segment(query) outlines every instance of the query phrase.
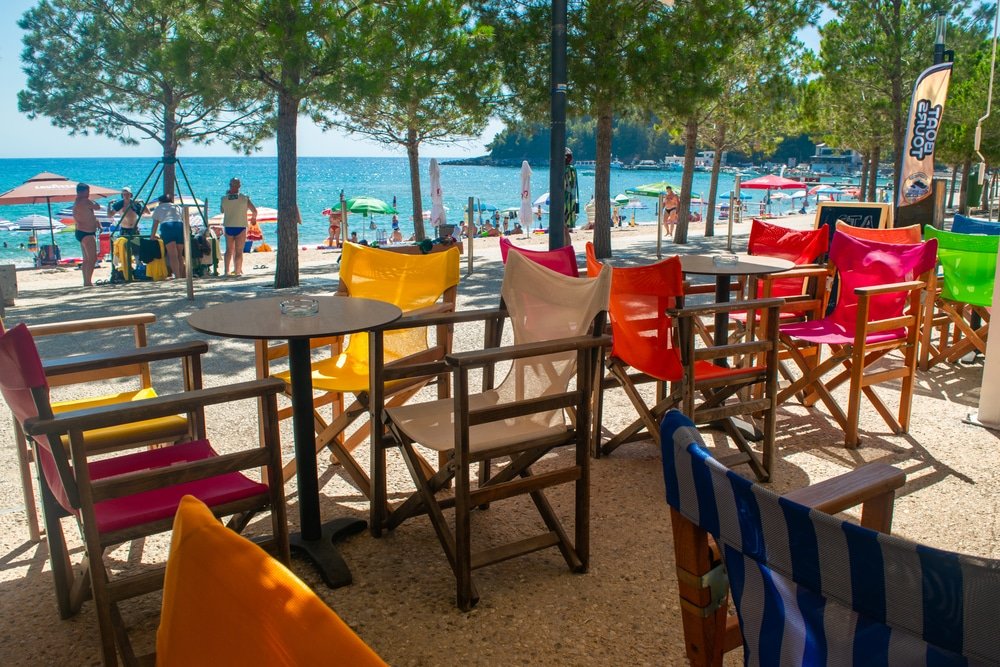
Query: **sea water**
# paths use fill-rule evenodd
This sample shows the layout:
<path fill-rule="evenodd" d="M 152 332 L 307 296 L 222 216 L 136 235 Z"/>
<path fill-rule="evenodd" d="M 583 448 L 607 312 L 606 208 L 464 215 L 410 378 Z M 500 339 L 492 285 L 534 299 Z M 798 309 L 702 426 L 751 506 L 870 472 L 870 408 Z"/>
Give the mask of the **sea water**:
<path fill-rule="evenodd" d="M 307 157 L 299 158 L 297 192 L 302 221 L 299 231 L 299 246 L 313 247 L 324 242 L 328 234 L 328 221 L 321 211 L 338 203 L 341 190 L 346 197 L 373 196 L 396 206 L 404 239 L 413 233 L 410 177 L 407 158 L 335 158 Z M 9 190 L 41 172 L 52 172 L 73 180 L 115 189 L 130 185 L 137 197 L 150 200 L 162 193 L 162 180 L 153 196 L 150 189 L 159 171 L 156 158 L 34 158 L 30 159 L 0 159 L 0 192 Z M 257 206 L 277 207 L 277 162 L 275 157 L 188 157 L 179 159 L 195 196 L 207 202 L 209 216 L 219 213 L 220 201 L 232 177 L 240 178 L 243 190 Z M 448 223 L 462 225 L 469 196 L 501 210 L 520 207 L 520 167 L 442 165 L 441 174 L 443 197 Z M 679 189 L 680 172 L 611 170 L 611 197 L 637 185 L 666 180 Z M 0 232 L 0 262 L 30 266 L 34 255 L 27 250 L 28 232 Z M 391 215 L 349 216 L 349 228 L 363 239 L 374 240 L 390 230 Z M 32 213 L 48 215 L 44 204 L 0 206 L 0 219 L 13 221 Z M 579 169 L 578 174 L 581 203 L 580 225 L 584 223 L 583 205 L 594 195 L 594 173 L 589 169 Z M 531 198 L 533 202 L 549 190 L 549 173 L 546 167 L 532 167 Z M 64 257 L 80 256 L 80 248 L 72 233 L 59 232 L 54 235 Z M 419 160 L 423 211 L 430 210 L 429 158 Z M 638 198 L 646 207 L 634 211 L 638 223 L 655 221 L 656 198 Z M 711 175 L 695 173 L 693 191 L 707 199 Z M 730 190 L 734 179 L 730 174 L 719 174 L 719 194 Z M 266 241 L 274 246 L 277 240 L 274 225 L 262 225 Z M 180 169 L 176 170 L 180 191 L 186 196 L 189 190 Z M 48 230 L 36 232 L 39 244 L 50 243 Z M 53 203 L 52 214 L 58 219 L 58 212 L 70 203 Z M 764 197 L 763 191 L 746 191 L 757 202 Z M 793 204 L 782 200 L 780 212 L 788 212 Z M 548 208 L 543 208 L 543 226 L 548 227 Z M 140 226 L 148 234 L 151 224 L 146 218 Z M 633 210 L 621 211 L 630 220 Z M 540 227 L 536 219 L 531 220 L 532 228 Z M 139 188 L 149 179 L 140 194 Z"/>

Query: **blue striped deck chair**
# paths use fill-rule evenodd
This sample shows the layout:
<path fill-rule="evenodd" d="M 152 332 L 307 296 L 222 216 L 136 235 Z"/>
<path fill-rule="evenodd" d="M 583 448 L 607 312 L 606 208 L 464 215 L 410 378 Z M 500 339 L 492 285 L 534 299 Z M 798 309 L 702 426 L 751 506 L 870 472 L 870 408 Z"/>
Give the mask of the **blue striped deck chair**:
<path fill-rule="evenodd" d="M 1000 235 L 1000 222 L 979 219 L 955 213 L 951 231 L 954 233 L 973 234 Z"/>
<path fill-rule="evenodd" d="M 661 438 L 666 496 L 672 520 L 687 653 L 693 665 L 720 665 L 723 650 L 743 645 L 745 665 L 953 665 L 1000 664 L 1000 562 L 942 551 L 877 531 L 889 527 L 894 490 L 904 483 L 903 473 L 883 464 L 873 464 L 781 497 L 727 469 L 709 455 L 691 421 L 673 410 L 662 421 Z M 860 501 L 864 502 L 861 526 L 830 515 Z M 739 623 L 727 616 L 727 584 Z M 722 561 L 712 562 L 710 534 Z"/>

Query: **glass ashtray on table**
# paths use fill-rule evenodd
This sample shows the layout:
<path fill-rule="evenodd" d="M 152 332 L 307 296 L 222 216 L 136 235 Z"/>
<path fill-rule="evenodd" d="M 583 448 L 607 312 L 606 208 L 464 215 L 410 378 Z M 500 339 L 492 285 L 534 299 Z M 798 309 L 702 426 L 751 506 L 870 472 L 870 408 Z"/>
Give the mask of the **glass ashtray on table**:
<path fill-rule="evenodd" d="M 286 300 L 280 302 L 280 308 L 282 315 L 293 317 L 308 317 L 318 315 L 318 300 L 309 298 L 294 298 Z"/>

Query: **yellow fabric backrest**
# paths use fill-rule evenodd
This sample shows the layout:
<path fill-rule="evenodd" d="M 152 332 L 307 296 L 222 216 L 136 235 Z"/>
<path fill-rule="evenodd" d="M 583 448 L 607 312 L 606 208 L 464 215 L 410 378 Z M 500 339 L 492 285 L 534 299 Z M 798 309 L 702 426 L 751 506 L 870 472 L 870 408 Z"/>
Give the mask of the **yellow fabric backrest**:
<path fill-rule="evenodd" d="M 183 497 L 175 519 L 164 585 L 160 626 L 157 633 L 157 666 L 229 665 L 381 665 L 385 664 L 315 593 L 284 566 L 259 547 L 222 525 L 202 502 L 191 496 Z"/>
<path fill-rule="evenodd" d="M 443 252 L 420 255 L 411 255 L 348 243 L 344 245 L 340 266 L 340 279 L 350 296 L 378 300 L 394 304 L 406 313 L 435 304 L 448 289 L 457 285 L 459 281 L 460 254 L 457 246 Z M 384 337 L 385 359 L 389 362 L 427 349 L 427 330 L 422 328 L 387 333 Z M 351 337 L 345 352 L 348 357 L 368 362 L 368 335 L 356 335 Z"/>

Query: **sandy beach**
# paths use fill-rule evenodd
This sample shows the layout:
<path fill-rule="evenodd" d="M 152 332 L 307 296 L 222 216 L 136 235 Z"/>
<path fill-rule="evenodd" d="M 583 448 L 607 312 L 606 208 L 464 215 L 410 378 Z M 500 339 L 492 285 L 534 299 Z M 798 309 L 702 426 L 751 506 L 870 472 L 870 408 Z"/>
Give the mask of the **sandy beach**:
<path fill-rule="evenodd" d="M 355 577 L 352 586 L 328 590 L 308 562 L 293 558 L 293 569 L 388 662 L 394 665 L 609 665 L 613 664 L 680 665 L 685 664 L 670 532 L 658 452 L 649 441 L 628 445 L 592 464 L 591 565 L 588 574 L 572 575 L 556 550 L 548 550 L 479 570 L 474 575 L 483 599 L 474 611 L 464 614 L 454 606 L 454 580 L 433 530 L 424 518 L 413 519 L 380 540 L 362 532 L 339 546 Z M 978 405 L 982 363 L 971 365 L 940 365 L 917 376 L 910 433 L 894 436 L 871 406 L 862 406 L 860 449 L 845 450 L 837 423 L 823 410 L 789 403 L 779 409 L 776 469 L 771 487 L 779 492 L 802 487 L 876 460 L 892 464 L 907 472 L 907 483 L 895 504 L 894 533 L 931 545 L 987 557 L 1000 556 L 1000 473 L 995 465 L 999 434 L 963 422 Z M 246 255 L 244 277 L 197 279 L 194 301 L 187 301 L 182 280 L 82 287 L 78 269 L 18 270 L 19 295 L 5 317 L 6 324 L 52 322 L 127 313 L 153 312 L 159 320 L 150 328 L 150 344 L 202 339 L 211 345 L 203 364 L 207 387 L 254 378 L 253 343 L 205 336 L 190 329 L 186 316 L 214 303 L 278 294 L 273 290 L 273 252 Z M 82 665 L 99 663 L 96 616 L 91 602 L 72 620 L 58 619 L 46 546 L 28 543 L 10 419 L 0 420 L 0 601 L 3 610 L 0 638 L 0 665 Z M 475 239 L 472 274 L 463 255 L 459 308 L 486 308 L 496 306 L 502 271 L 497 239 Z M 347 515 L 368 518 L 365 499 L 326 455 L 320 455 L 321 508 L 324 519 Z M 257 439 L 254 404 L 209 410 L 209 435 L 221 449 Z M 309 249 L 300 252 L 301 287 L 280 294 L 329 294 L 337 287 L 336 251 Z M 127 333 L 98 333 L 39 339 L 43 359 L 131 346 Z M 531 508 L 517 501 L 493 506 L 473 525 L 481 539 L 504 538 L 538 516 Z M 154 594 L 121 605 L 136 649 L 147 653 L 154 645 L 161 596 Z M 656 260 L 656 226 L 613 230 L 614 262 L 644 264 Z M 109 555 L 123 568 L 164 561 L 168 541 L 158 537 L 121 547 Z M 727 228 L 722 220 L 710 240 L 695 223 L 684 247 L 664 240 L 664 254 L 725 250 Z M 613 430 L 631 421 L 634 412 L 621 391 L 606 395 L 605 426 Z M 389 462 L 390 499 L 405 497 L 412 484 L 400 458 L 393 453 Z M 180 389 L 180 367 L 167 363 L 153 367 L 157 388 L 162 394 Z M 458 327 L 454 349 L 467 350 L 482 346 L 482 326 Z M 285 486 L 292 529 L 299 519 L 295 482 Z M 83 558 L 75 525 L 65 522 L 75 564 Z M 736 226 L 732 249 L 745 251 L 749 222 Z M 812 226 L 812 216 L 787 216 L 780 223 L 803 228 Z M 282 423 L 282 443 L 288 458 L 292 451 L 290 422 Z M 590 232 L 576 232 L 572 241 L 580 259 Z M 514 243 L 546 247 L 547 236 L 533 234 Z M 566 509 L 572 498 L 566 492 L 551 495 L 557 510 Z M 877 389 L 894 407 L 898 384 Z M 257 518 L 248 530 L 252 534 L 267 530 L 267 518 Z M 96 281 L 109 279 L 108 263 L 94 273 Z M 725 446 L 720 435 L 706 431 L 708 442 Z M 365 466 L 368 452 L 363 445 L 357 456 Z"/>

